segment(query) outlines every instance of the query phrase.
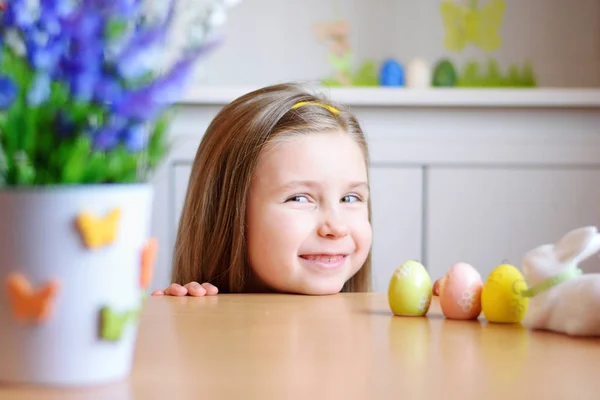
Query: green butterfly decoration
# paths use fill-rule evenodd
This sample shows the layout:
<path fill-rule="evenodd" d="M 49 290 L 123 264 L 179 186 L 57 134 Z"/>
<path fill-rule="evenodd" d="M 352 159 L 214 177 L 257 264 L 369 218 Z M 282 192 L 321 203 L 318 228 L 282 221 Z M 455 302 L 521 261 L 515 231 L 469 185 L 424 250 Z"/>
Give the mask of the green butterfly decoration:
<path fill-rule="evenodd" d="M 470 7 L 459 5 L 450 0 L 446 0 L 440 4 L 440 10 L 446 33 L 444 44 L 447 49 L 452 51 L 459 52 L 463 50 L 469 42 L 488 52 L 492 52 L 501 47 L 502 43 L 500 32 L 506 7 L 503 0 L 491 0 L 482 7 L 478 7 L 477 0 L 471 0 Z"/>
<path fill-rule="evenodd" d="M 139 309 L 124 311 L 126 312 L 118 312 L 109 307 L 102 307 L 100 314 L 101 318 L 100 331 L 100 337 L 105 340 L 114 342 L 119 340 L 128 324 L 135 322 L 139 315 Z"/>

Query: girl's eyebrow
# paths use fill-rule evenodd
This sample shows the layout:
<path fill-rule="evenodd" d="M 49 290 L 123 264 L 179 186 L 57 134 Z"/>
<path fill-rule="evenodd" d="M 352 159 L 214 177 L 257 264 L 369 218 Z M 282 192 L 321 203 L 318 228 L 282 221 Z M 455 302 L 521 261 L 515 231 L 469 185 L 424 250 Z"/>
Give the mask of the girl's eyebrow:
<path fill-rule="evenodd" d="M 365 181 L 359 181 L 357 182 L 353 182 L 348 186 L 352 189 L 353 189 L 361 188 L 367 191 L 370 191 L 370 187 L 368 183 Z"/>
<path fill-rule="evenodd" d="M 307 180 L 294 180 L 285 183 L 279 186 L 279 190 L 283 191 L 298 187 L 318 188 L 323 185 L 315 181 Z M 349 183 L 348 187 L 351 189 L 356 189 L 361 188 L 367 191 L 370 191 L 370 185 L 365 181 L 357 181 Z"/>
<path fill-rule="evenodd" d="M 288 190 L 292 188 L 299 187 L 303 187 L 316 188 L 320 186 L 316 181 L 304 180 L 293 180 L 285 183 L 280 186 L 279 185 L 279 190 L 283 191 Z"/>

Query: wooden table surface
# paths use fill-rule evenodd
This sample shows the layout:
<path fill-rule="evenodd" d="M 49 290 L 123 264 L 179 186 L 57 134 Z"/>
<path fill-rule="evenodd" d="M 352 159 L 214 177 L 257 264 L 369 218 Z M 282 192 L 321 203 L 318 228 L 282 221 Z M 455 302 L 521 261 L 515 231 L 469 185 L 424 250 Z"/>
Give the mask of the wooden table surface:
<path fill-rule="evenodd" d="M 578 339 L 547 332 L 531 332 L 519 325 L 490 324 L 483 319 L 469 322 L 445 320 L 435 300 L 427 317 L 394 317 L 388 309 L 386 294 L 340 294 L 321 297 L 281 295 L 223 295 L 201 298 L 152 297 L 148 299 L 142 316 L 133 373 L 127 380 L 98 388 L 61 390 L 28 388 L 0 387 L 0 399 L 318 399 L 538 399 L 600 399 L 600 339 Z"/>

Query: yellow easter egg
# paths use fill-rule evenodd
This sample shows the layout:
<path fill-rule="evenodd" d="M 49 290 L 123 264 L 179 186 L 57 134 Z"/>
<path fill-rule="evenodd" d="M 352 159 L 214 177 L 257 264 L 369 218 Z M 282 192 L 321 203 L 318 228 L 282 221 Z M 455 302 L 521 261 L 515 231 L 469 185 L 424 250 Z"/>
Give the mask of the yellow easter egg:
<path fill-rule="evenodd" d="M 529 302 L 527 298 L 522 296 L 521 291 L 528 289 L 522 273 L 514 266 L 509 264 L 501 264 L 492 271 L 483 286 L 481 297 L 482 309 L 484 315 L 487 320 L 491 322 L 502 323 L 518 323 L 522 321 L 526 314 Z"/>
<path fill-rule="evenodd" d="M 423 265 L 417 261 L 413 260 L 408 260 L 395 270 L 390 281 L 388 289 L 388 300 L 391 310 L 395 315 L 406 316 L 422 316 L 426 314 L 430 307 L 432 295 L 432 281 L 427 271 Z"/>

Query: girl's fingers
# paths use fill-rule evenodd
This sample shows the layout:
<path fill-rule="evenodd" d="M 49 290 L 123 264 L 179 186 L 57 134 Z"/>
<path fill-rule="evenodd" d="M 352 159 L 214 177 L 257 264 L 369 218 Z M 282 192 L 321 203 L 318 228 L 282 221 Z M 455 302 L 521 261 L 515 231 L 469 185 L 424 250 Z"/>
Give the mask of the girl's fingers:
<path fill-rule="evenodd" d="M 210 283 L 204 283 L 201 285 L 197 282 L 191 282 L 183 286 L 175 283 L 174 283 L 165 289 L 164 290 L 160 289 L 155 290 L 151 295 L 154 296 L 160 296 L 165 295 L 170 296 L 184 296 L 188 295 L 193 296 L 198 296 L 198 297 L 207 295 L 210 296 L 218 294 L 218 288 Z"/>
<path fill-rule="evenodd" d="M 205 289 L 206 293 L 207 296 L 216 295 L 218 292 L 218 288 L 215 286 L 209 283 L 203 283 L 202 286 Z"/>
<path fill-rule="evenodd" d="M 178 296 L 184 296 L 187 294 L 188 290 L 184 287 L 178 284 L 174 283 L 173 282 L 165 291 L 165 295 Z"/>
<path fill-rule="evenodd" d="M 197 282 L 191 282 L 185 285 L 185 287 L 189 295 L 194 296 L 202 296 L 206 295 L 207 291 L 206 289 Z"/>

